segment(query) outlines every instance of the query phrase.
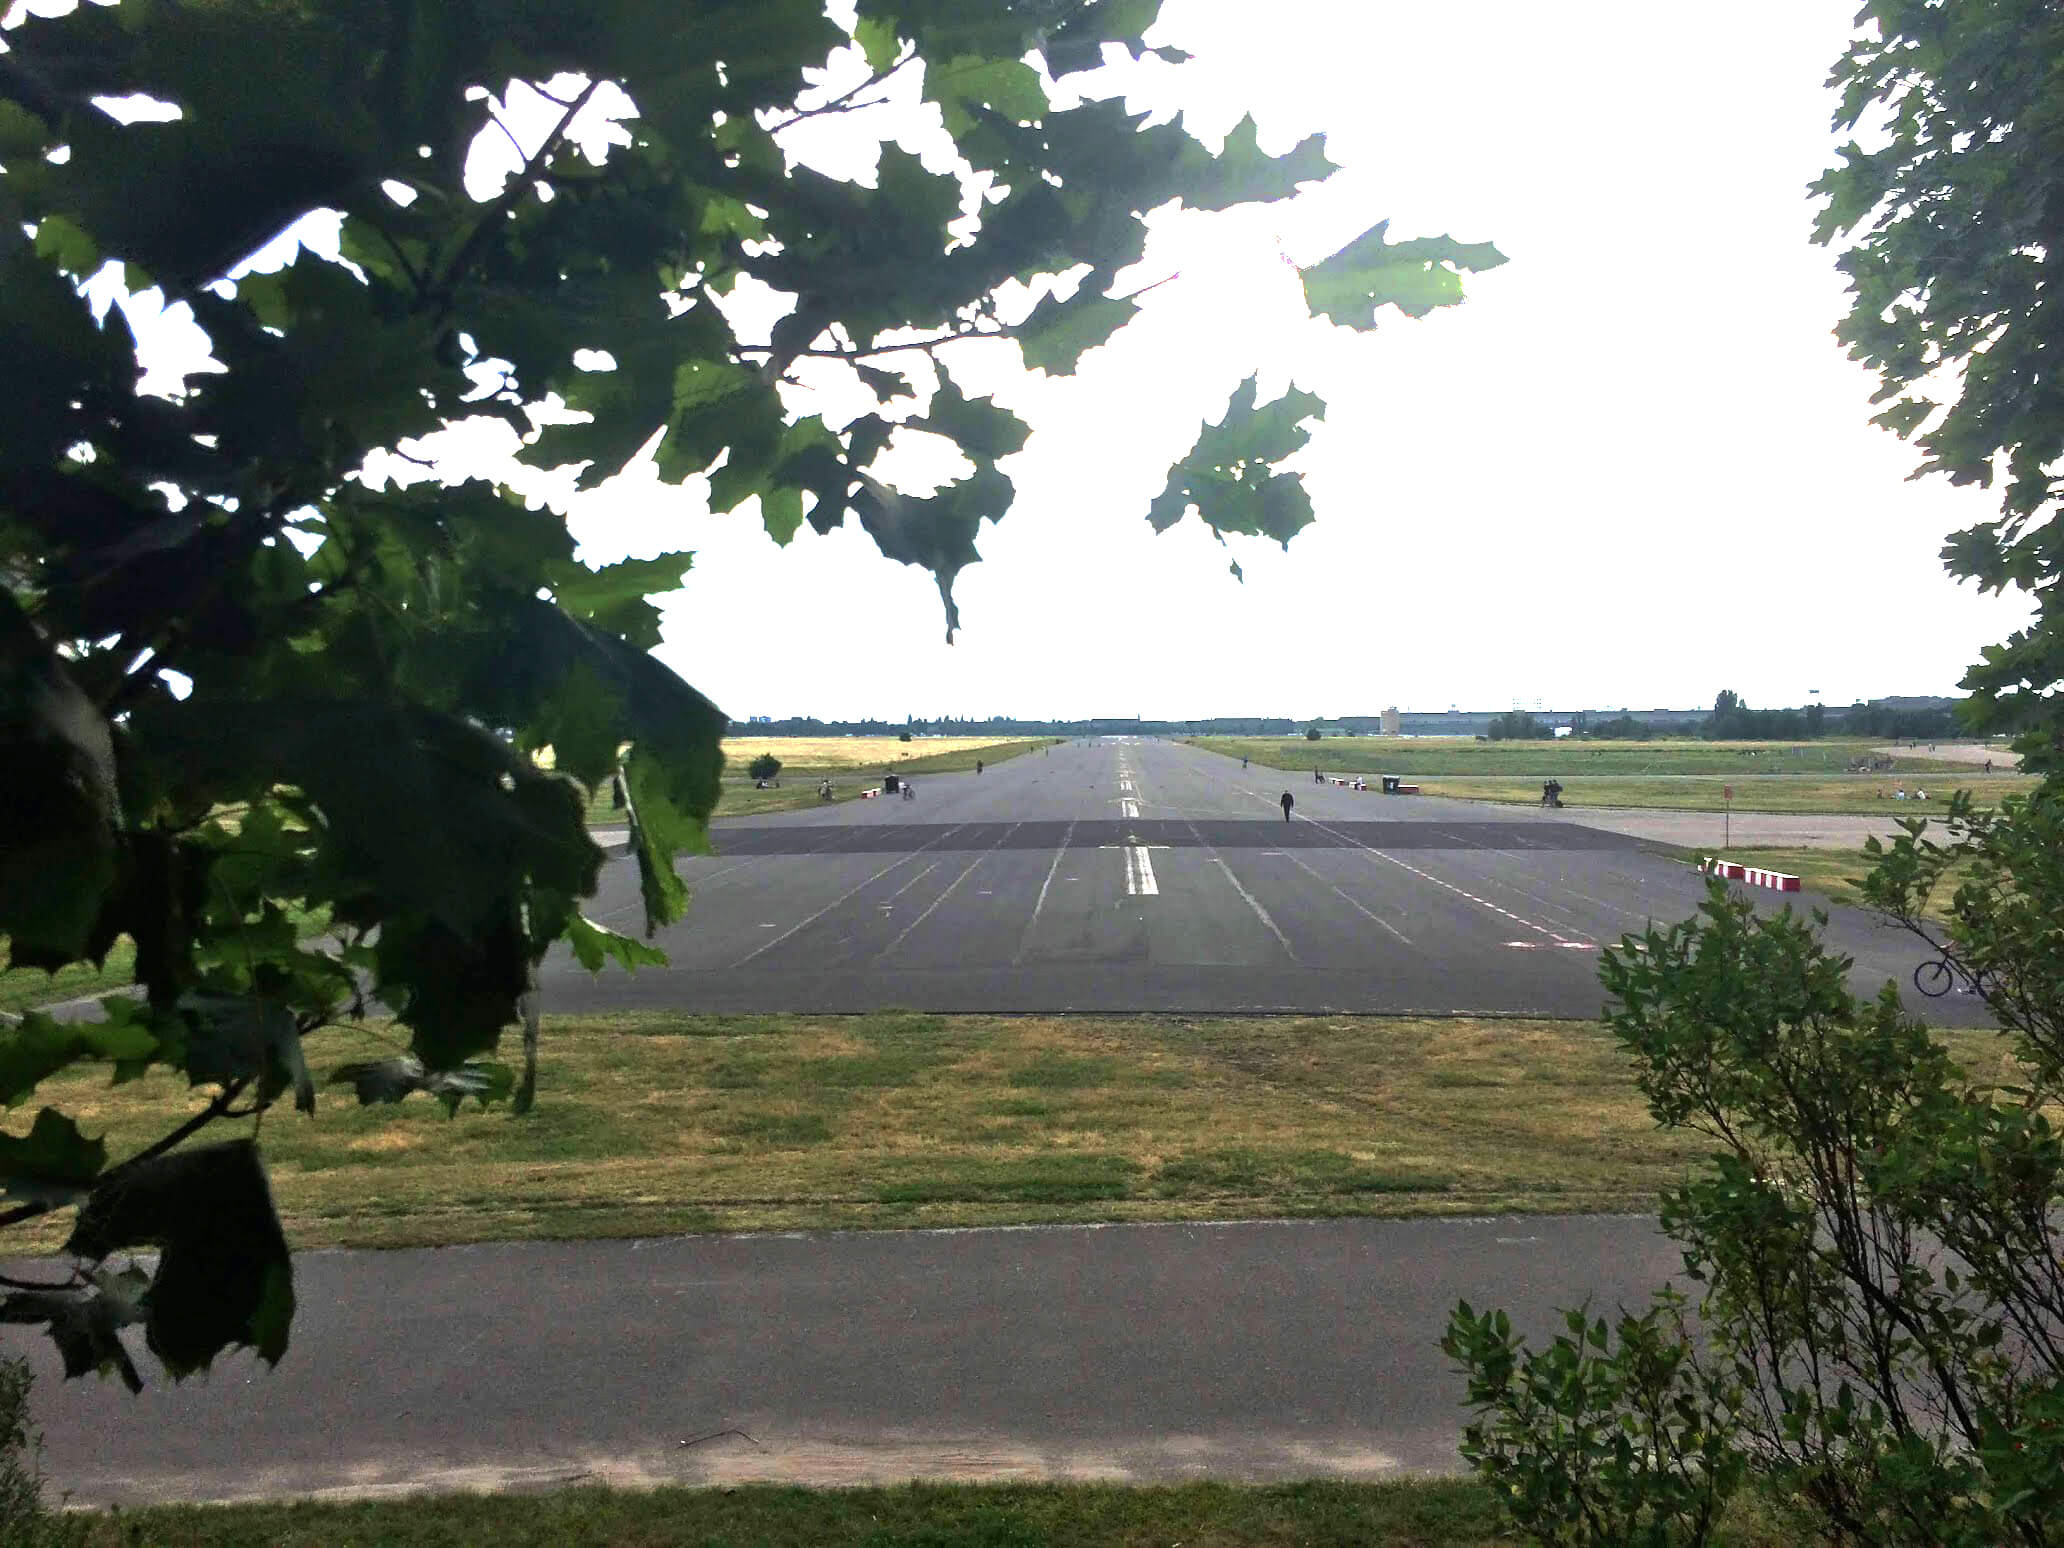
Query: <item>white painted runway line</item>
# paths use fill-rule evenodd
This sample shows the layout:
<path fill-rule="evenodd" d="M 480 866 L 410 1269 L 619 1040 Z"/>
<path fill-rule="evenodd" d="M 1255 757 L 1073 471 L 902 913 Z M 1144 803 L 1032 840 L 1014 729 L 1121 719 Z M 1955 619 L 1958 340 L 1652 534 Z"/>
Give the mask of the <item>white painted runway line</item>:
<path fill-rule="evenodd" d="M 902 930 L 894 940 L 878 954 L 874 960 L 878 964 L 897 949 L 905 940 L 937 910 L 968 875 L 986 858 L 986 853 L 976 856 L 952 882 L 939 894 L 937 898 Z"/>
<path fill-rule="evenodd" d="M 1219 866 L 1225 878 L 1234 889 L 1275 937 L 1286 955 L 1293 963 L 1299 960 L 1287 937 L 1277 925 L 1266 909 L 1240 882 L 1228 863 L 1214 852 L 1208 861 Z"/>
<path fill-rule="evenodd" d="M 1387 852 L 1373 847 L 1319 820 L 1307 817 L 1305 822 L 1340 839 L 1373 859 L 1385 861 L 1519 925 L 1548 937 L 1559 946 L 1566 945 L 1576 949 L 1596 949 L 1596 941 L 1570 942 L 1559 930 L 1515 913 L 1443 879 L 1408 863 Z"/>
<path fill-rule="evenodd" d="M 1023 823 L 1022 819 L 1010 826 L 989 849 L 977 854 L 964 870 L 952 881 L 926 909 L 922 912 L 886 947 L 873 960 L 878 965 L 897 949 L 903 942 L 939 908 L 967 876 L 992 854 L 998 850 Z"/>
<path fill-rule="evenodd" d="M 1267 852 L 1289 859 L 1309 876 L 1327 885 L 1348 904 L 1404 944 L 1411 945 L 1411 940 L 1388 921 L 1372 911 L 1346 891 L 1323 876 L 1293 853 L 1288 851 Z"/>
<path fill-rule="evenodd" d="M 899 888 L 878 906 L 884 910 L 891 908 L 895 900 L 938 867 L 941 862 L 934 861 Z"/>
<path fill-rule="evenodd" d="M 825 916 L 877 880 L 913 860 L 926 849 L 933 848 L 943 839 L 966 825 L 956 824 L 936 839 L 888 864 L 823 907 L 730 965 L 734 969 L 742 966 L 776 947 Z"/>
<path fill-rule="evenodd" d="M 1023 934 L 1019 948 L 1013 957 L 1013 965 L 1020 963 L 1028 949 L 1059 865 L 1066 852 L 1077 822 L 1071 819 L 1065 832 L 1061 846 L 1057 850 L 1037 896 L 1034 909 Z"/>

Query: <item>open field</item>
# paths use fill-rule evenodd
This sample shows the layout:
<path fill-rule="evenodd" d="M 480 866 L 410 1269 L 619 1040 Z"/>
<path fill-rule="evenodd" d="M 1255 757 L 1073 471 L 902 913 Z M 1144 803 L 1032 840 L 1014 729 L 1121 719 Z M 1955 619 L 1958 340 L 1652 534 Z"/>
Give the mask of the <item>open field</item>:
<path fill-rule="evenodd" d="M 833 779 L 837 799 L 852 799 L 886 772 L 921 774 L 970 771 L 978 759 L 990 765 L 1056 744 L 1056 738 L 924 738 L 905 743 L 895 737 L 731 738 L 724 740 L 725 770 L 718 816 L 746 816 L 818 805 L 816 786 L 825 776 Z M 745 771 L 754 758 L 769 752 L 783 763 L 778 787 L 758 789 Z M 623 821 L 621 812 L 612 808 L 606 786 L 592 798 L 588 814 L 591 825 L 605 826 Z"/>
<path fill-rule="evenodd" d="M 652 1012 L 546 1023 L 539 1104 L 529 1117 L 469 1109 L 450 1121 L 428 1099 L 362 1110 L 343 1089 L 327 1091 L 314 1121 L 281 1109 L 264 1120 L 262 1138 L 289 1238 L 301 1247 L 430 1245 L 474 1240 L 649 1235 L 702 1231 L 1645 1209 L 1706 1147 L 1656 1130 L 1611 1036 L 1595 1023 L 1394 1018 L 1134 1018 L 952 1017 L 890 1012 L 858 1017 L 701 1017 Z M 41 1089 L 120 1157 L 154 1138 L 196 1102 L 180 1078 L 160 1073 L 114 1088 L 101 1075 L 71 1074 Z M 392 1050 L 384 1028 L 329 1031 L 310 1041 L 316 1071 Z M 1986 1033 L 1947 1033 L 1951 1046 L 1980 1079 L 2002 1075 L 2003 1045 Z M 52 1218 L 21 1249 L 53 1248 L 65 1226 Z M 5 1116 L 7 1131 L 26 1129 L 34 1103 Z"/>
<path fill-rule="evenodd" d="M 1891 772 L 1848 774 L 1848 761 L 1880 750 L 1866 742 L 1775 743 L 1510 741 L 1493 743 L 1464 739 L 1331 738 L 1321 741 L 1199 738 L 1194 745 L 1295 773 L 1317 767 L 1331 774 L 1396 774 L 1410 777 L 1426 794 L 1496 803 L 1538 805 L 1544 779 L 1558 779 L 1565 806 L 1723 811 L 1728 787 L 1737 811 L 1844 813 L 1889 817 L 1925 815 L 1955 789 L 1968 789 L 1981 805 L 2032 789 L 2031 780 L 2014 773 L 1983 774 L 1967 762 L 1902 752 Z M 1900 787 L 1930 794 L 1926 807 L 1895 798 Z"/>
<path fill-rule="evenodd" d="M 1099 1484 L 949 1485 L 813 1489 L 760 1485 L 642 1490 L 577 1487 L 542 1494 L 454 1495 L 373 1502 L 154 1507 L 96 1516 L 85 1526 L 85 1545 L 148 1548 L 453 1548 L 489 1541 L 511 1548 L 529 1545 L 753 1545 L 757 1548 L 885 1548 L 906 1544 L 943 1548 L 1285 1548 L 1476 1548 L 1515 1542 L 1488 1487 L 1461 1480 L 1401 1480 L 1392 1482 L 1317 1481 L 1271 1486 L 1202 1483 L 1162 1486 Z M 1732 1512 L 1716 1541 L 1724 1548 L 1774 1548 L 1799 1539 L 1747 1501 Z"/>
<path fill-rule="evenodd" d="M 1799 774 L 1842 776 L 1851 760 L 1884 752 L 1870 741 L 1825 741 L 1801 743 L 1680 740 L 1641 742 L 1558 740 L 1489 742 L 1468 738 L 1398 738 L 1254 739 L 1206 737 L 1192 739 L 1195 745 L 1289 771 L 1307 771 L 1316 766 L 1333 773 L 1382 773 L 1412 776 L 1510 776 L 1535 780 L 1553 777 L 1565 780 L 1592 775 L 1740 777 Z M 1969 762 L 1900 749 L 1890 772 L 1864 776 L 1890 784 L 1915 773 L 1958 774 L 1960 784 L 1973 771 Z"/>
<path fill-rule="evenodd" d="M 1664 776 L 1647 777 L 1559 775 L 1564 806 L 1644 808 L 1723 812 L 1726 788 L 1732 787 L 1732 808 L 1737 811 L 1847 813 L 1887 818 L 1922 817 L 1943 811 L 1953 790 L 1968 790 L 1979 805 L 1993 805 L 2005 796 L 2030 793 L 2034 782 L 2015 775 L 1974 776 L 1952 770 L 1939 775 L 1915 776 Z M 1505 776 L 1464 777 L 1428 775 L 1417 778 L 1424 793 L 1496 803 L 1539 805 L 1542 778 L 1521 779 Z M 1917 787 L 1928 792 L 1927 802 L 1897 800 L 1894 792 L 1904 778 L 1910 798 Z"/>

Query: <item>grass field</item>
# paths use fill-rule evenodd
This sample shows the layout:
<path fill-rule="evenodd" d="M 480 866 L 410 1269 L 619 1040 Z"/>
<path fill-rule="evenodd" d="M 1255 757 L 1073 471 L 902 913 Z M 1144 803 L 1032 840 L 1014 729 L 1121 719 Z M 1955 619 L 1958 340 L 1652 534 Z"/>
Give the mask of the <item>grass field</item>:
<path fill-rule="evenodd" d="M 1478 742 L 1473 739 L 1334 738 L 1321 741 L 1199 738 L 1195 745 L 1293 773 L 1318 768 L 1333 774 L 1396 774 L 1410 777 L 1428 794 L 1507 804 L 1538 804 L 1544 779 L 1558 779 L 1565 805 L 1722 811 L 1731 786 L 1733 809 L 1745 811 L 1844 813 L 1892 816 L 1925 815 L 1955 789 L 1968 789 L 1981 805 L 2033 788 L 2031 781 L 2015 773 L 1987 775 L 1970 764 L 1903 754 L 1890 772 L 1848 775 L 1846 763 L 1871 749 L 1870 743 L 1575 742 L 1571 741 Z M 1899 788 L 1929 790 L 1927 807 L 1894 799 Z"/>
<path fill-rule="evenodd" d="M 896 737 L 754 738 L 726 738 L 723 747 L 726 763 L 718 816 L 745 816 L 817 805 L 817 782 L 830 776 L 838 799 L 858 798 L 860 791 L 877 783 L 884 772 L 924 774 L 970 771 L 979 760 L 989 765 L 1055 745 L 1057 738 L 924 738 L 905 743 Z M 768 752 L 783 762 L 779 787 L 758 790 L 745 771 L 754 758 Z M 591 825 L 605 826 L 623 821 L 623 814 L 610 806 L 610 793 L 605 786 L 595 794 L 588 811 Z"/>
<path fill-rule="evenodd" d="M 1456 738 L 1328 738 L 1314 744 L 1304 739 L 1196 738 L 1194 745 L 1292 771 L 1322 767 L 1330 772 L 1385 773 L 1413 776 L 1506 776 L 1535 779 L 1597 775 L 1642 776 L 1712 775 L 1717 776 L 1842 775 L 1851 759 L 1869 755 L 1877 744 L 1857 741 L 1719 743 L 1696 740 L 1637 742 L 1559 740 L 1490 742 Z M 1891 783 L 1916 772 L 1982 776 L 1982 769 L 1964 763 L 1928 758 L 1925 751 L 1899 754 L 1890 773 L 1867 776 Z"/>
<path fill-rule="evenodd" d="M 1917 785 L 1929 793 L 1927 803 L 1893 798 L 1900 777 L 1811 776 L 1750 776 L 1727 779 L 1716 776 L 1556 776 L 1564 786 L 1560 796 L 1566 806 L 1671 809 L 1720 812 L 1728 806 L 1724 791 L 1731 786 L 1734 811 L 1835 813 L 1880 816 L 1890 819 L 1940 814 L 1952 790 L 1969 790 L 1979 805 L 1994 805 L 2005 795 L 2029 793 L 2035 786 L 2018 776 L 1962 776 L 1951 770 L 1936 779 L 1906 776 L 1910 796 Z M 1423 793 L 1499 803 L 1537 805 L 1541 795 L 1540 779 L 1521 780 L 1507 776 L 1419 776 Z"/>
<path fill-rule="evenodd" d="M 813 1490 L 764 1484 L 730 1488 L 630 1490 L 581 1487 L 538 1494 L 464 1495 L 362 1503 L 317 1502 L 128 1510 L 91 1518 L 83 1542 L 95 1548 L 458 1548 L 484 1542 L 515 1548 L 751 1545 L 755 1548 L 1260 1548 L 1479 1548 L 1516 1543 L 1489 1488 L 1463 1480 L 1404 1480 L 1392 1482 L 1316 1481 L 1269 1486 L 1199 1483 L 1165 1486 L 1101 1484 L 920 1485 Z M 1721 1548 L 1782 1548 L 1803 1538 L 1750 1501 L 1736 1507 L 1716 1539 Z"/>
<path fill-rule="evenodd" d="M 283 1109 L 265 1118 L 261 1135 L 288 1235 L 297 1246 L 378 1246 L 726 1230 L 1643 1209 L 1705 1149 L 1701 1141 L 1656 1129 L 1609 1034 L 1594 1023 L 1325 1017 L 1265 1019 L 947 1017 L 892 1012 L 860 1017 L 701 1017 L 652 1013 L 546 1023 L 538 1107 L 529 1117 L 469 1109 L 450 1121 L 426 1099 L 362 1110 L 345 1089 L 328 1090 L 313 1121 Z M 162 1132 L 196 1102 L 183 1080 L 163 1072 L 114 1088 L 99 1074 L 68 1074 L 40 1091 L 121 1157 Z M 378 1031 L 357 1029 L 310 1040 L 316 1071 L 392 1048 Z M 2001 1042 L 1985 1034 L 1949 1033 L 1951 1047 L 1981 1079 L 2003 1072 Z M 56 1218 L 16 1238 L 24 1251 L 52 1248 L 66 1227 Z M 35 1101 L 0 1119 L 7 1132 L 26 1130 Z"/>

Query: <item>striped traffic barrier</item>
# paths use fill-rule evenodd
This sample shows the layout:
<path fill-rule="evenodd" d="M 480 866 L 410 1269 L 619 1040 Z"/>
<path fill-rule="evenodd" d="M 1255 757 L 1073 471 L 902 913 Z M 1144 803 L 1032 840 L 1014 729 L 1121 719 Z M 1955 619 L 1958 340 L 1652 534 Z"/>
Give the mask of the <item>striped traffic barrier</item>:
<path fill-rule="evenodd" d="M 1801 880 L 1798 876 L 1708 856 L 1702 858 L 1700 869 L 1706 873 L 1733 880 L 1784 892 L 1796 892 L 1801 890 Z"/>

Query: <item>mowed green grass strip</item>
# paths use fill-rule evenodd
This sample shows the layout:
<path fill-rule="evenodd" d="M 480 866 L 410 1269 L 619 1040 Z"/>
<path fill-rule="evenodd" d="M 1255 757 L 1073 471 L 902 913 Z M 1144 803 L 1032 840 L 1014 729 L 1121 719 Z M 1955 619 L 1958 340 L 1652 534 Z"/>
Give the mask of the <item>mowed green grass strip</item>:
<path fill-rule="evenodd" d="M 490 1541 L 502 1548 L 553 1548 L 747 1545 L 764 1548 L 1183 1548 L 1479 1548 L 1515 1542 L 1488 1487 L 1465 1480 L 1414 1480 L 1389 1482 L 1314 1481 L 1270 1486 L 1200 1483 L 1166 1486 L 1099 1484 L 940 1485 L 822 1489 L 756 1485 L 718 1490 L 671 1487 L 644 1491 L 583 1487 L 540 1494 L 424 1497 L 381 1502 L 154 1507 L 93 1517 L 83 1539 L 90 1548 L 373 1548 L 459 1548 Z M 1723 1548 L 1778 1548 L 1800 1540 L 1766 1510 L 1744 1501 L 1731 1512 L 1716 1540 Z"/>
<path fill-rule="evenodd" d="M 360 1109 L 347 1087 L 327 1090 L 313 1120 L 283 1107 L 263 1118 L 260 1136 L 290 1239 L 298 1246 L 388 1246 L 738 1230 L 1644 1209 L 1705 1150 L 1704 1142 L 1654 1126 L 1611 1035 L 1593 1023 L 1336 1017 L 1267 1019 L 956 1017 L 890 1013 L 858 1017 L 705 1017 L 647 1014 L 546 1021 L 539 1101 L 530 1116 L 469 1108 L 450 1120 L 428 1099 Z M 102 1074 L 68 1074 L 40 1091 L 121 1157 L 155 1138 L 199 1101 L 177 1077 L 162 1072 L 116 1087 Z M 310 1041 L 316 1070 L 393 1049 L 380 1029 L 327 1031 Z M 1951 1033 L 1952 1044 L 1974 1069 L 1999 1059 L 1999 1039 Z M 54 1217 L 22 1249 L 54 1248 L 66 1226 Z M 7 1132 L 25 1132 L 35 1101 L 0 1120 Z"/>
<path fill-rule="evenodd" d="M 1721 812 L 1729 803 L 1738 811 L 1865 814 L 1891 818 L 1928 815 L 1942 809 L 1953 790 L 1968 790 L 1982 807 L 2034 789 L 2033 778 L 2009 773 L 1987 775 L 1975 766 L 1902 753 L 1891 773 L 1847 774 L 1844 765 L 1872 748 L 1868 743 L 1577 742 L 1573 741 L 1479 742 L 1461 739 L 1334 738 L 1321 741 L 1199 738 L 1195 745 L 1301 776 L 1316 767 L 1329 774 L 1402 775 L 1421 785 L 1422 793 L 1497 803 L 1539 805 L 1543 780 L 1558 779 L 1567 806 L 1649 808 Z M 1927 804 L 1895 799 L 1900 787 L 1928 790 Z"/>
<path fill-rule="evenodd" d="M 1559 775 L 1562 801 L 1566 806 L 1695 810 L 1719 814 L 1730 805 L 1734 811 L 1790 812 L 1871 815 L 1888 820 L 1942 814 L 1954 790 L 1968 790 L 1979 806 L 1992 806 L 2007 795 L 2032 793 L 2036 782 L 2017 776 L 1969 776 L 1947 771 L 1938 785 L 1932 775 L 1919 780 L 1929 797 L 1927 803 L 1894 799 L 1897 780 L 1859 776 L 1665 776 L 1645 777 Z M 1422 793 L 1491 802 L 1538 805 L 1541 794 L 1540 778 L 1418 776 Z M 1905 777 L 1911 795 L 1915 779 Z"/>

